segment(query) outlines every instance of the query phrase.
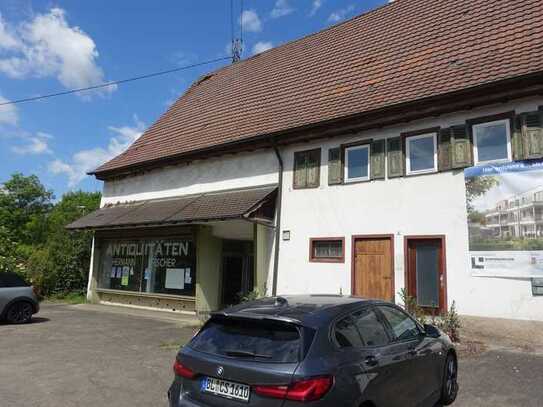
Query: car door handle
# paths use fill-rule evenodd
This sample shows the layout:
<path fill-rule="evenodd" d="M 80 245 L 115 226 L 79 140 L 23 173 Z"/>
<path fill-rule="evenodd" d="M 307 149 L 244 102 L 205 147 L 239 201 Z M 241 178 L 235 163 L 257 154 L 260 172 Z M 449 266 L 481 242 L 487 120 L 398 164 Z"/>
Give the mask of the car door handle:
<path fill-rule="evenodd" d="M 379 364 L 379 361 L 377 357 L 372 355 L 371 356 L 367 356 L 364 361 L 364 362 L 367 366 L 371 366 L 371 367 L 375 366 Z"/>

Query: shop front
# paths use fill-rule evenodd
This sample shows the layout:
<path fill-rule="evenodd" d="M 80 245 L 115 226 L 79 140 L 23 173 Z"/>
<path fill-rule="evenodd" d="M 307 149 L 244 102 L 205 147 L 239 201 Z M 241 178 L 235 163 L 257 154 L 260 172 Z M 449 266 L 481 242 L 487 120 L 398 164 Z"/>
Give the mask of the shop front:
<path fill-rule="evenodd" d="M 180 312 L 196 313 L 204 316 L 211 311 L 239 302 L 244 296 L 256 289 L 263 292 L 267 283 L 274 229 L 273 220 L 275 201 L 275 187 L 257 188 L 166 199 L 106 206 L 69 225 L 68 229 L 91 229 L 95 231 L 93 249 L 93 256 L 89 280 L 88 299 L 94 302 L 156 308 Z"/>

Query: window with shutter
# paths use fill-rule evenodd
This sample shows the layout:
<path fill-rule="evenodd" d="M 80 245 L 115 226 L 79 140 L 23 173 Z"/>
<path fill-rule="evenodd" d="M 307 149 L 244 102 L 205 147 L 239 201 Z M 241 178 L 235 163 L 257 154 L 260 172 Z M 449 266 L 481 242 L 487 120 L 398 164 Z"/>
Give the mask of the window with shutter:
<path fill-rule="evenodd" d="M 472 125 L 474 162 L 476 165 L 495 162 L 511 161 L 511 146 L 510 123 L 509 119 L 486 122 Z"/>
<path fill-rule="evenodd" d="M 437 133 L 430 133 L 426 134 L 420 134 L 406 137 L 406 175 L 412 175 L 428 173 L 437 171 Z"/>
<path fill-rule="evenodd" d="M 524 113 L 521 115 L 522 135 L 525 155 L 524 158 L 530 159 L 543 157 L 543 111 L 537 111 L 535 112 Z"/>
<path fill-rule="evenodd" d="M 401 137 L 395 137 L 387 139 L 387 159 L 388 177 L 390 178 L 399 177 L 404 175 L 404 157 L 402 145 Z"/>
<path fill-rule="evenodd" d="M 446 128 L 444 129 L 440 129 L 439 133 L 438 148 L 438 171 L 444 171 L 452 169 L 452 162 L 451 135 L 451 128 Z"/>
<path fill-rule="evenodd" d="M 451 128 L 452 164 L 452 168 L 464 168 L 472 165 L 472 148 L 470 136 L 465 125 L 451 126 Z"/>
<path fill-rule="evenodd" d="M 371 179 L 385 179 L 385 139 L 373 141 L 371 145 Z"/>
<path fill-rule="evenodd" d="M 349 182 L 368 181 L 370 178 L 370 147 L 369 143 L 364 145 L 357 145 L 345 148 L 345 154 L 344 177 L 345 182 Z"/>
<path fill-rule="evenodd" d="M 294 153 L 293 185 L 294 189 L 315 188 L 320 185 L 320 162 L 321 148 L 317 149 L 304 151 Z"/>
<path fill-rule="evenodd" d="M 342 177 L 343 169 L 341 157 L 341 150 L 340 146 L 335 148 L 330 148 L 328 151 L 328 184 L 333 185 L 342 184 Z"/>

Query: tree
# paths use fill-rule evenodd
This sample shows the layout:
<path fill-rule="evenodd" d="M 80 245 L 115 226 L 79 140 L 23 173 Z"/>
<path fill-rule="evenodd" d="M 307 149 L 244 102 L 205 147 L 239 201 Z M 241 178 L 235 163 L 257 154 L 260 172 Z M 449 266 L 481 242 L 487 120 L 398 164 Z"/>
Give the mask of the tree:
<path fill-rule="evenodd" d="M 87 283 L 91 252 L 92 232 L 85 231 L 69 232 L 65 229 L 66 225 L 99 207 L 101 195 L 99 192 L 90 193 L 81 191 L 66 193 L 49 213 L 48 218 L 47 242 L 41 247 L 34 250 L 30 257 L 28 267 L 29 273 L 33 281 L 43 294 L 64 293 L 75 291 L 84 291 Z"/>
<path fill-rule="evenodd" d="M 473 200 L 478 197 L 483 195 L 493 187 L 499 185 L 499 181 L 497 177 L 491 176 L 480 176 L 478 177 L 466 178 L 466 198 L 468 214 L 474 212 L 473 204 Z"/>
<path fill-rule="evenodd" d="M 4 227 L 9 238 L 16 243 L 26 245 L 32 245 L 45 240 L 46 224 L 46 216 L 52 206 L 52 201 L 54 198 L 53 192 L 45 188 L 41 183 L 36 175 L 25 176 L 20 173 L 14 173 L 9 180 L 4 183 L 0 190 L 0 225 Z"/>

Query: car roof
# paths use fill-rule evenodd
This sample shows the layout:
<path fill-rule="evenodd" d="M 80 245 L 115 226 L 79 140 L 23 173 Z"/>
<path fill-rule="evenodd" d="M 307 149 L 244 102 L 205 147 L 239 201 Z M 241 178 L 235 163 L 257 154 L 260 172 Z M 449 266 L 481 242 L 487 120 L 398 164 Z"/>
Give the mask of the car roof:
<path fill-rule="evenodd" d="M 312 295 L 289 295 L 274 297 L 268 297 L 240 304 L 221 311 L 212 313 L 211 315 L 238 318 L 261 319 L 269 319 L 299 324 L 305 326 L 316 328 L 326 325 L 337 316 L 343 313 L 357 308 L 365 304 L 381 303 L 383 301 L 367 299 L 353 296 L 323 294 L 316 294 Z"/>

